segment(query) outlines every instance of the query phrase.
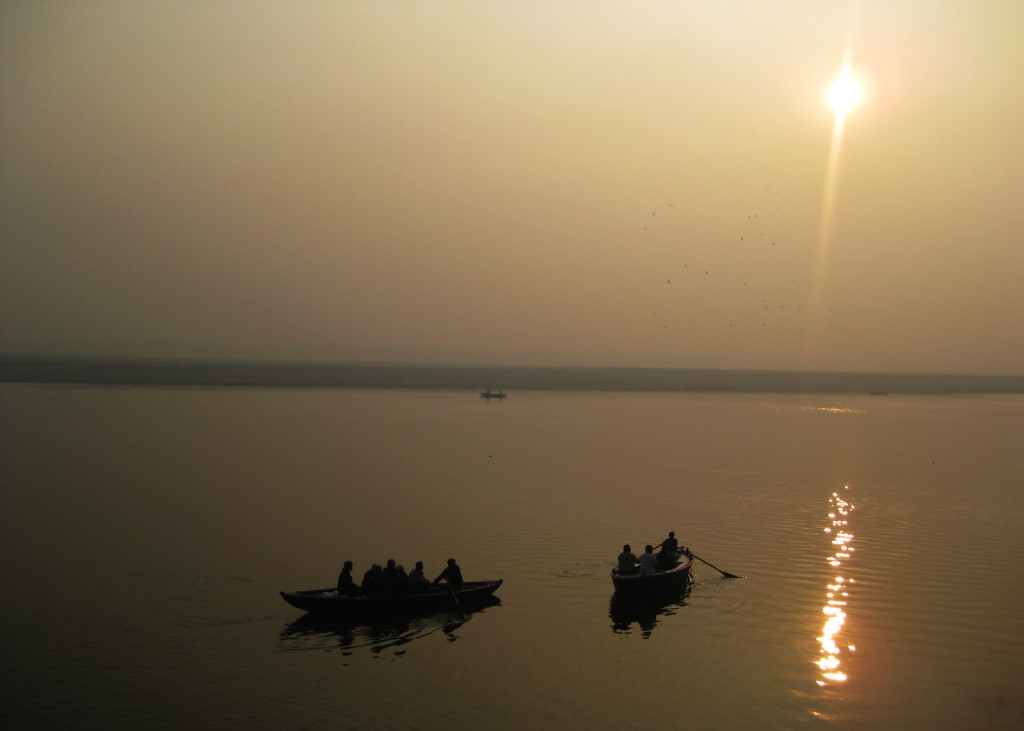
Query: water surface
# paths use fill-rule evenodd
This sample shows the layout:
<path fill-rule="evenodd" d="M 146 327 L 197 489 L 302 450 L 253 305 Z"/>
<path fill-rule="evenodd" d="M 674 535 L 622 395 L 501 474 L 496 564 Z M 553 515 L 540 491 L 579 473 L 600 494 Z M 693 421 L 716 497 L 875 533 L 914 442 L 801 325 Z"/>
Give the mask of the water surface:
<path fill-rule="evenodd" d="M 21 728 L 218 727 L 514 728 L 684 726 L 692 728 L 1024 728 L 1024 572 L 1018 530 L 1024 516 L 1024 400 L 1018 396 L 905 396 L 514 391 L 504 402 L 487 402 L 468 391 L 73 387 L 0 384 L 2 509 L 3 718 Z M 467 578 L 504 578 L 498 603 L 463 619 L 456 611 L 370 624 L 313 622 L 283 602 L 277 591 L 332 585 L 343 560 L 354 560 L 357 572 L 391 557 L 438 573 L 449 556 L 457 557 Z M 661 541 L 669 529 L 714 566 L 744 577 L 733 581 L 701 562 L 687 591 L 667 602 L 631 608 L 614 602 L 607 572 L 622 545 Z"/>

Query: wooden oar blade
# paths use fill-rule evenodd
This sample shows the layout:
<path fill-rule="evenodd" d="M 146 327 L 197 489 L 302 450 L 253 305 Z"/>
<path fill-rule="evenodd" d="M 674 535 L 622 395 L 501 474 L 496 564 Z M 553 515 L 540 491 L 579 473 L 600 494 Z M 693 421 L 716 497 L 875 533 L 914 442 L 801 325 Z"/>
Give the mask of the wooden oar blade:
<path fill-rule="evenodd" d="M 694 558 L 709 566 L 722 574 L 724 578 L 742 578 L 739 576 L 722 570 L 693 553 L 690 553 Z"/>

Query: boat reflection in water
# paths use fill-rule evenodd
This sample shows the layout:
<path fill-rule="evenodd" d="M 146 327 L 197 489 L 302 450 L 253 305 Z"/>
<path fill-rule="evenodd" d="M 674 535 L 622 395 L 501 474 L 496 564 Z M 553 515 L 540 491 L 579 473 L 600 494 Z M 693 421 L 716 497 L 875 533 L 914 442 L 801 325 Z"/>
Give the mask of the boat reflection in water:
<path fill-rule="evenodd" d="M 845 609 L 850 593 L 849 588 L 855 582 L 842 571 L 844 562 L 848 560 L 855 549 L 851 546 L 854 536 L 849 527 L 848 515 L 855 508 L 845 495 L 850 487 L 844 486 L 843 493 L 834 492 L 830 498 L 829 524 L 823 531 L 832 537 L 833 554 L 826 559 L 834 572 L 833 578 L 826 586 L 826 602 L 822 610 L 826 619 L 821 635 L 817 639 L 820 646 L 819 656 L 814 662 L 822 670 L 820 678 L 816 681 L 819 686 L 844 682 L 847 678 L 841 658 L 842 651 L 837 640 L 846 619 Z M 846 645 L 849 651 L 855 651 L 854 645 Z"/>
<path fill-rule="evenodd" d="M 665 617 L 673 615 L 684 606 L 692 588 L 692 576 L 688 574 L 682 582 L 657 593 L 632 595 L 627 593 L 617 592 L 612 595 L 610 602 L 610 615 L 612 631 L 618 634 L 630 634 L 634 631 L 632 626 L 636 624 L 642 637 L 646 639 L 650 637 L 656 625 Z"/>
<path fill-rule="evenodd" d="M 415 640 L 442 632 L 451 643 L 458 639 L 457 629 L 487 608 L 501 605 L 500 599 L 491 596 L 463 607 L 461 612 L 456 609 L 427 612 L 392 612 L 368 618 L 354 618 L 339 616 L 307 614 L 289 623 L 280 633 L 281 647 L 287 650 L 324 650 L 341 649 L 346 655 L 358 651 L 381 653 L 392 650 L 395 655 L 404 654 L 407 645 Z"/>

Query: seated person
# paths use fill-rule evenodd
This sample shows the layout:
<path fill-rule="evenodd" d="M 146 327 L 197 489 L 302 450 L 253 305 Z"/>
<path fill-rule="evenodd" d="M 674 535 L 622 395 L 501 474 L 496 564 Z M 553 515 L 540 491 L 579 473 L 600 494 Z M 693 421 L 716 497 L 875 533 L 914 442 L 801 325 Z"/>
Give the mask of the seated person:
<path fill-rule="evenodd" d="M 429 581 L 425 578 L 423 561 L 417 561 L 413 570 L 409 572 L 408 576 L 410 585 L 410 589 L 414 592 L 421 591 L 429 586 Z"/>
<path fill-rule="evenodd" d="M 623 551 L 619 554 L 618 559 L 617 571 L 620 575 L 625 574 L 632 574 L 637 572 L 638 559 L 631 551 L 631 547 L 628 543 L 623 546 Z"/>
<path fill-rule="evenodd" d="M 382 567 L 378 564 L 373 564 L 369 570 L 364 575 L 362 582 L 362 589 L 368 595 L 382 595 L 387 594 L 389 589 L 387 576 L 383 572 Z"/>
<path fill-rule="evenodd" d="M 439 576 L 432 583 L 437 584 L 442 580 L 446 580 L 449 585 L 454 589 L 460 589 L 464 583 L 460 567 L 458 567 L 454 558 L 448 558 L 446 567 Z"/>
<path fill-rule="evenodd" d="M 659 567 L 663 569 L 670 568 L 675 564 L 679 557 L 679 545 L 673 531 L 670 531 L 668 537 L 654 548 L 661 549 L 657 555 Z"/>
<path fill-rule="evenodd" d="M 345 561 L 341 572 L 339 575 L 337 585 L 337 591 L 339 595 L 357 595 L 362 593 L 354 581 L 351 574 L 353 566 L 352 561 Z"/>
<path fill-rule="evenodd" d="M 391 584 L 392 592 L 396 595 L 403 595 L 409 593 L 410 585 L 410 580 L 402 565 L 397 565 L 395 571 Z"/>
<path fill-rule="evenodd" d="M 649 544 L 645 546 L 645 552 L 639 557 L 640 569 L 642 575 L 650 575 L 657 572 L 657 560 L 653 552 L 653 546 Z"/>

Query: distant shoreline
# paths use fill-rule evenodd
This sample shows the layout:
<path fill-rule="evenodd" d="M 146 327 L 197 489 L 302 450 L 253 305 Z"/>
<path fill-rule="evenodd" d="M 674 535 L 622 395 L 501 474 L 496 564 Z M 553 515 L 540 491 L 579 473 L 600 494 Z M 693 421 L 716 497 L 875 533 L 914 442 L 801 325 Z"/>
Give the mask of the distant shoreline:
<path fill-rule="evenodd" d="M 240 387 L 466 390 L 501 389 L 505 391 L 526 390 L 660 392 L 827 393 L 902 394 L 1024 394 L 1024 376 L 719 370 L 703 369 L 622 367 L 550 367 L 504 366 L 295 363 L 281 362 L 29 357 L 0 357 L 0 382 L 17 383 L 178 387 L 191 386 Z"/>

